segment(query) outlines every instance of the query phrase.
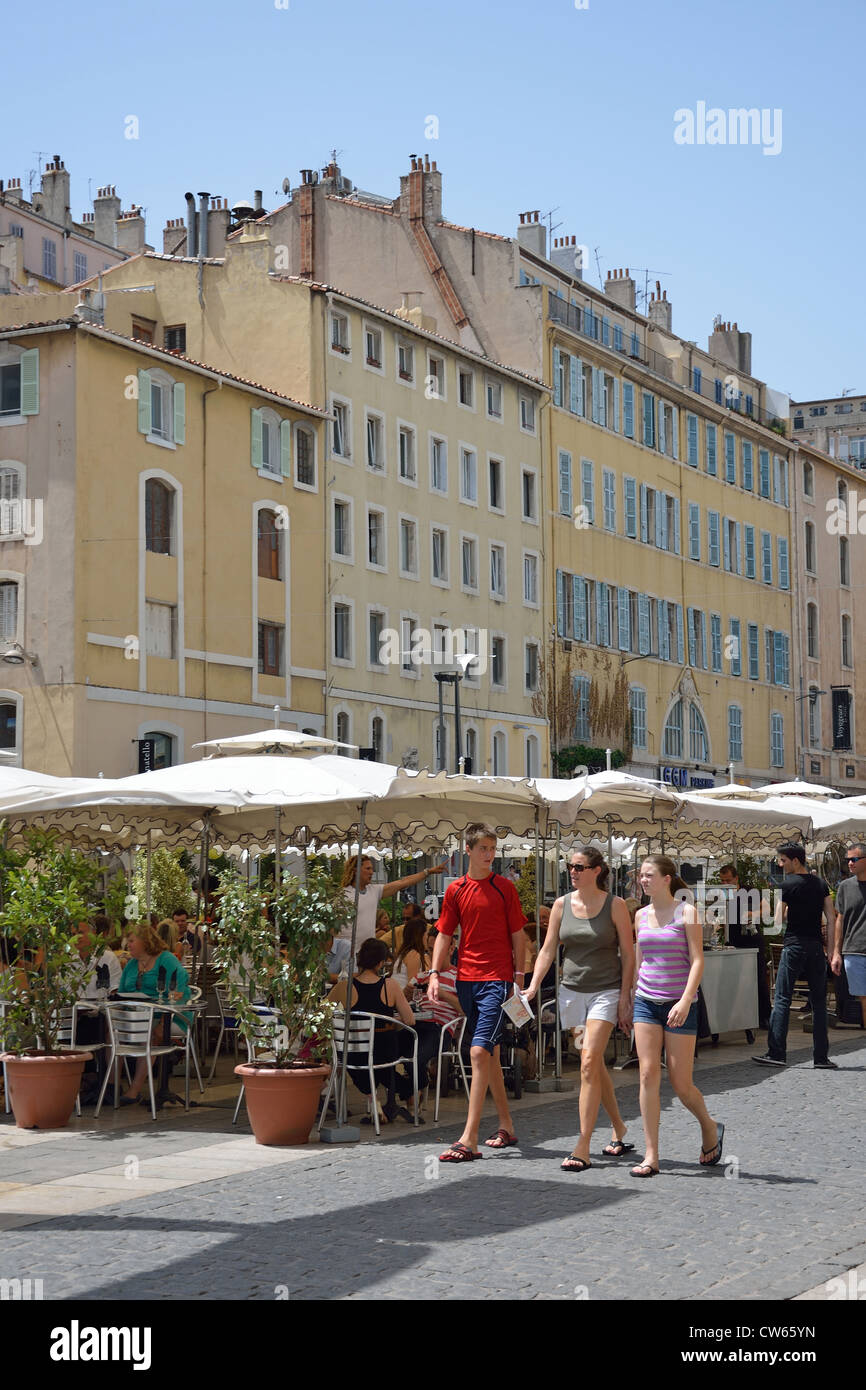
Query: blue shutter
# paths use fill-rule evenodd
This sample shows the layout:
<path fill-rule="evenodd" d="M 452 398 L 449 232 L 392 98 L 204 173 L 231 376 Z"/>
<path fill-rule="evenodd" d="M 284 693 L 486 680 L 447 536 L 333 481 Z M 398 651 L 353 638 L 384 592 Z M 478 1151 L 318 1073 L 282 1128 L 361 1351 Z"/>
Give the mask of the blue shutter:
<path fill-rule="evenodd" d="M 666 549 L 666 520 L 665 495 L 656 489 L 655 496 L 655 546 L 662 550 Z"/>
<path fill-rule="evenodd" d="M 725 571 L 730 572 L 732 568 L 732 561 L 730 545 L 730 529 L 728 523 L 728 518 L 724 518 L 722 522 L 723 562 L 723 567 Z"/>
<path fill-rule="evenodd" d="M 634 439 L 635 435 L 634 420 L 634 387 L 632 383 L 623 382 L 623 432 L 626 437 Z"/>
<path fill-rule="evenodd" d="M 602 318 L 602 345 L 609 346 L 610 328 L 610 319 L 604 316 Z"/>
<path fill-rule="evenodd" d="M 617 591 L 618 623 L 618 650 L 627 651 L 631 650 L 630 613 L 630 594 L 628 589 L 620 587 Z"/>
<path fill-rule="evenodd" d="M 732 433 L 725 431 L 725 479 L 727 483 L 736 484 L 735 437 Z"/>
<path fill-rule="evenodd" d="M 676 622 L 677 662 L 682 665 L 684 661 L 684 644 L 683 621 L 683 608 L 681 604 L 675 604 Z"/>
<path fill-rule="evenodd" d="M 738 575 L 742 575 L 742 524 L 736 521 L 735 526 L 735 571 Z"/>
<path fill-rule="evenodd" d="M 698 467 L 698 417 L 690 412 L 687 416 L 687 461 L 690 467 Z"/>
<path fill-rule="evenodd" d="M 678 555 L 681 553 L 681 540 L 680 536 L 681 522 L 681 511 L 679 498 L 674 497 L 674 533 L 673 537 L 674 545 L 674 553 Z"/>
<path fill-rule="evenodd" d="M 667 608 L 667 600 L 659 599 L 657 603 L 657 618 L 659 649 L 660 660 L 670 661 L 670 647 Z"/>
<path fill-rule="evenodd" d="M 778 685 L 785 684 L 784 675 L 783 645 L 784 635 L 780 632 L 776 631 L 773 635 L 773 661 L 774 683 Z"/>
<path fill-rule="evenodd" d="M 740 676 L 742 671 L 741 650 L 741 642 L 740 619 L 730 618 L 730 633 L 731 637 L 736 639 L 736 644 L 731 659 L 731 674 L 735 676 Z"/>
<path fill-rule="evenodd" d="M 254 408 L 251 411 L 251 464 L 254 469 L 261 470 L 263 466 L 263 420 L 261 411 Z"/>
<path fill-rule="evenodd" d="M 562 406 L 561 375 L 560 367 L 562 354 L 558 347 L 554 347 L 553 352 L 553 370 L 554 406 Z"/>
<path fill-rule="evenodd" d="M 592 410 L 592 421 L 595 423 L 602 423 L 601 417 L 602 413 L 602 391 L 601 370 L 595 367 L 591 367 Z"/>
<path fill-rule="evenodd" d="M 619 378 L 613 377 L 613 427 L 615 432 L 620 433 L 620 411 L 619 388 Z"/>
<path fill-rule="evenodd" d="M 598 580 L 595 587 L 596 607 L 596 641 L 599 646 L 606 645 L 605 637 L 606 597 L 606 585 Z"/>
<path fill-rule="evenodd" d="M 768 584 L 772 584 L 772 538 L 768 532 L 761 532 L 762 572 L 762 582 Z"/>
<path fill-rule="evenodd" d="M 651 627 L 650 598 L 644 594 L 638 594 L 638 649 L 641 655 L 649 654 L 651 647 Z"/>
<path fill-rule="evenodd" d="M 176 382 L 173 387 L 173 439 L 176 444 L 185 444 L 185 384 Z"/>
<path fill-rule="evenodd" d="M 721 653 L 722 649 L 721 634 L 721 617 L 717 614 L 711 614 L 710 621 L 711 649 L 711 670 L 720 672 L 722 668 Z"/>
<path fill-rule="evenodd" d="M 748 623 L 748 666 L 749 680 L 759 680 L 759 630 L 757 624 Z"/>
<path fill-rule="evenodd" d="M 648 393 L 643 393 L 643 444 L 649 447 L 653 447 L 655 439 L 654 428 L 654 416 L 655 406 L 654 397 Z"/>
<path fill-rule="evenodd" d="M 591 460 L 581 459 L 582 501 L 587 510 L 589 520 L 594 524 L 595 520 L 594 489 L 594 466 Z"/>
<path fill-rule="evenodd" d="M 779 587 L 785 590 L 789 588 L 788 542 L 788 540 L 780 537 L 778 540 L 778 561 Z"/>
<path fill-rule="evenodd" d="M 280 444 L 280 467 L 281 475 L 286 478 L 292 478 L 291 441 L 291 434 L 292 428 L 291 421 L 285 419 L 280 422 L 279 438 Z"/>
<path fill-rule="evenodd" d="M 587 581 L 581 577 L 574 576 L 573 584 L 574 630 L 576 639 L 582 641 L 589 641 L 589 620 L 587 586 Z"/>
<path fill-rule="evenodd" d="M 560 513 L 571 517 L 572 513 L 572 491 L 571 456 L 565 451 L 560 450 L 559 457 L 559 479 L 560 501 Z"/>
<path fill-rule="evenodd" d="M 774 634 L 772 629 L 765 628 L 765 663 L 766 681 L 771 684 L 773 683 L 773 640 Z"/>
<path fill-rule="evenodd" d="M 701 663 L 702 669 L 707 670 L 707 644 L 706 623 L 704 614 L 700 611 L 700 627 L 701 649 Z"/>
<path fill-rule="evenodd" d="M 672 406 L 672 426 L 671 453 L 674 460 L 679 461 L 679 412 L 677 406 Z"/>
<path fill-rule="evenodd" d="M 647 485 L 641 482 L 640 487 L 640 538 L 643 543 L 649 543 L 648 524 L 648 500 Z"/>
<path fill-rule="evenodd" d="M 556 570 L 556 597 L 557 619 L 557 632 L 560 637 L 564 637 L 567 635 L 564 630 L 565 620 L 565 574 L 560 570 Z"/>
<path fill-rule="evenodd" d="M 783 633 L 782 642 L 783 679 L 783 683 L 786 687 L 790 685 L 789 648 L 789 636 Z"/>
<path fill-rule="evenodd" d="M 142 369 L 138 373 L 138 431 L 146 435 L 150 435 L 152 422 L 151 379 L 150 372 Z"/>
<path fill-rule="evenodd" d="M 761 498 L 770 498 L 770 458 L 769 451 L 765 449 L 759 449 L 759 490 Z"/>
<path fill-rule="evenodd" d="M 718 567 L 720 563 L 719 513 L 710 510 L 708 514 L 709 562 L 710 566 Z"/>
<path fill-rule="evenodd" d="M 579 414 L 580 396 L 580 385 L 578 377 L 578 359 L 569 354 L 569 408 L 572 414 Z"/>
<path fill-rule="evenodd" d="M 623 481 L 624 493 L 625 533 L 627 537 L 637 538 L 637 486 L 635 478 L 625 477 Z"/>
<path fill-rule="evenodd" d="M 742 485 L 745 491 L 753 491 L 754 486 L 753 471 L 753 445 L 749 442 L 743 440 L 742 449 Z"/>
<path fill-rule="evenodd" d="M 715 425 L 707 423 L 706 428 L 706 473 L 712 476 L 717 476 L 717 433 Z"/>
<path fill-rule="evenodd" d="M 663 402 L 660 399 L 657 406 L 658 422 L 658 448 L 661 453 L 666 453 L 665 407 Z"/>
<path fill-rule="evenodd" d="M 20 403 L 19 407 L 21 416 L 33 416 L 39 414 L 39 348 L 23 350 L 19 359 L 20 371 Z M 148 403 L 150 398 L 148 389 Z"/>
<path fill-rule="evenodd" d="M 751 578 L 756 578 L 755 527 L 747 524 L 745 528 L 745 576 Z"/>
<path fill-rule="evenodd" d="M 697 637 L 695 623 L 695 609 L 690 606 L 687 609 L 687 630 L 688 642 L 689 664 L 693 666 L 697 665 Z"/>

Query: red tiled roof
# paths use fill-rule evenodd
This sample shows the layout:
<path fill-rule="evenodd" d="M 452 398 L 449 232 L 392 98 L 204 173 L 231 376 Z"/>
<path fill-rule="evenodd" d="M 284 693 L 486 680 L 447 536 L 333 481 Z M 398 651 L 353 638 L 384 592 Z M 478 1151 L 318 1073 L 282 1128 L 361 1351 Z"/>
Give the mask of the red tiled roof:
<path fill-rule="evenodd" d="M 511 238 L 476 228 L 470 228 L 459 225 L 444 219 L 441 219 L 434 225 L 453 230 L 457 230 L 466 233 L 473 232 L 477 236 L 500 241 L 505 243 L 513 239 Z"/>

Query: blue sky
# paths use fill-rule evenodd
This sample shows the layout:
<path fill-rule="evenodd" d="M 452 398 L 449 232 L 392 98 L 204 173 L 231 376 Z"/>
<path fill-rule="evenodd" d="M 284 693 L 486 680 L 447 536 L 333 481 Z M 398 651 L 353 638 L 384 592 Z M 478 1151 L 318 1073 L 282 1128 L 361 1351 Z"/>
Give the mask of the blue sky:
<path fill-rule="evenodd" d="M 25 188 L 38 151 L 61 154 L 71 172 L 74 216 L 88 208 L 88 188 L 114 182 L 126 208 L 135 201 L 147 209 L 148 238 L 159 250 L 165 218 L 183 215 L 186 188 L 238 199 L 261 187 L 267 208 L 277 205 L 284 176 L 296 185 L 300 167 L 321 167 L 336 146 L 344 173 L 362 188 L 394 196 L 411 152 L 429 153 L 443 171 L 445 216 L 457 222 L 512 235 L 521 209 L 555 210 L 556 235 L 572 235 L 598 253 L 602 272 L 624 265 L 660 280 L 673 304 L 674 330 L 704 345 L 716 313 L 753 333 L 753 371 L 799 399 L 866 389 L 862 365 L 863 65 L 866 48 L 866 7 L 854 0 L 807 4 L 802 0 L 729 0 L 721 7 L 689 0 L 590 0 L 582 10 L 571 0 L 413 3 L 409 0 L 286 0 L 152 1 L 145 7 L 95 0 L 76 6 L 41 0 L 38 29 L 28 8 L 17 6 L 4 18 L 4 109 L 30 115 L 4 130 L 2 177 L 20 176 Z M 674 113 L 700 103 L 726 110 L 742 107 L 782 111 L 780 154 L 765 155 L 760 145 L 676 144 Z M 125 117 L 138 117 L 139 139 L 125 139 Z M 439 139 L 424 139 L 427 117 L 438 117 Z"/>

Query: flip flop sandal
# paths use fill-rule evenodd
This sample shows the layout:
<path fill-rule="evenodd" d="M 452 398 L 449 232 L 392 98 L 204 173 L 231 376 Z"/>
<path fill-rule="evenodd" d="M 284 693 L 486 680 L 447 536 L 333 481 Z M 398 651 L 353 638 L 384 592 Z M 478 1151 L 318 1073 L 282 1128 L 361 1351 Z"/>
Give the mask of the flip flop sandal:
<path fill-rule="evenodd" d="M 591 1162 L 586 1161 L 579 1157 L 574 1155 L 570 1155 L 560 1164 L 561 1170 L 580 1173 L 587 1170 L 594 1166 Z"/>
<path fill-rule="evenodd" d="M 644 1163 L 630 1170 L 630 1176 L 637 1178 L 648 1178 L 659 1175 L 659 1169 L 655 1168 L 648 1164 Z"/>
<path fill-rule="evenodd" d="M 607 1156 L 620 1157 L 629 1152 L 634 1151 L 635 1145 L 616 1139 L 603 1148 L 602 1153 Z"/>
<path fill-rule="evenodd" d="M 439 1161 L 445 1163 L 459 1163 L 470 1162 L 475 1160 L 479 1160 L 483 1157 L 480 1152 L 474 1152 L 465 1145 L 459 1141 L 450 1146 L 449 1150 L 439 1156 Z"/>
<path fill-rule="evenodd" d="M 716 1144 L 709 1149 L 701 1149 L 702 1166 L 713 1166 L 719 1163 L 722 1157 L 725 1128 L 724 1124 L 720 1123 L 717 1125 L 718 1133 Z M 717 1157 L 703 1161 L 706 1155 L 713 1152 L 716 1149 L 718 1149 Z"/>
<path fill-rule="evenodd" d="M 485 1146 L 495 1149 L 503 1149 L 512 1146 L 516 1146 L 519 1142 L 516 1135 L 509 1135 L 507 1130 L 500 1128 L 496 1133 L 484 1141 Z"/>

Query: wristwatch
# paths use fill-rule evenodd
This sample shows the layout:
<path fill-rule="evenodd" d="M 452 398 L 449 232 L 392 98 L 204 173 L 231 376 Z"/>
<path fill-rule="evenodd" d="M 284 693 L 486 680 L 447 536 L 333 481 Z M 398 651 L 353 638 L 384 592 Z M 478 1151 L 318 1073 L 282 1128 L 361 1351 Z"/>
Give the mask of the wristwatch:
<path fill-rule="evenodd" d="M 438 977 L 441 973 L 437 970 L 431 970 L 428 972 L 430 976 L 434 975 Z"/>

